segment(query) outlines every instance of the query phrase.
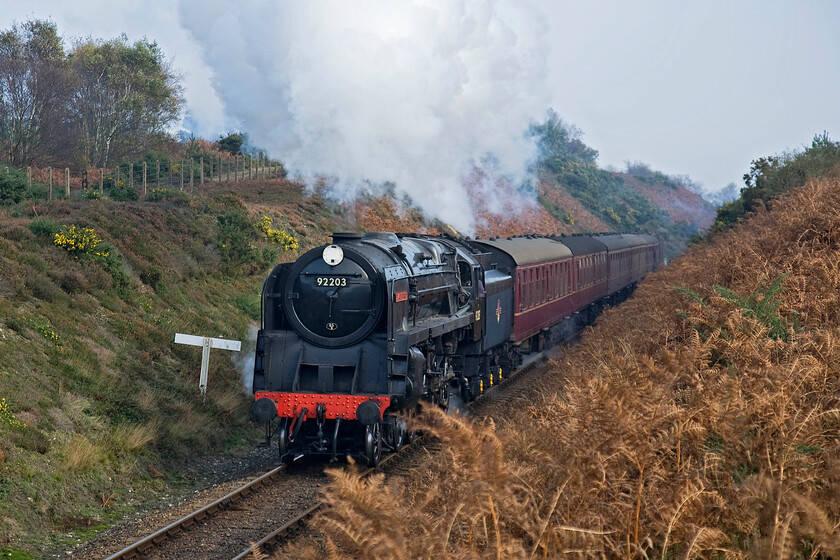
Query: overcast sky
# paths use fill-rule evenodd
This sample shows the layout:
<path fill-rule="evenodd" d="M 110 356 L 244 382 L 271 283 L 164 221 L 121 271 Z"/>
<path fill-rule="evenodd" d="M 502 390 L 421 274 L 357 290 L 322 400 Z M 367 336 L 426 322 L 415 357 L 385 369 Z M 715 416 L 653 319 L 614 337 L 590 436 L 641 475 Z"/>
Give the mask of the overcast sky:
<path fill-rule="evenodd" d="M 490 114 L 511 111 L 517 118 L 552 107 L 566 121 L 582 129 L 584 142 L 600 151 L 599 165 L 622 167 L 625 161 L 641 160 L 669 174 L 688 174 L 711 192 L 742 178 L 752 159 L 807 145 L 815 134 L 826 130 L 835 141 L 840 137 L 840 1 L 671 2 L 627 1 L 564 2 L 498 0 L 486 3 L 494 10 L 483 39 L 493 43 L 496 57 L 500 43 L 522 50 L 505 95 L 482 111 L 481 96 L 475 97 L 474 112 L 443 112 L 447 119 L 484 119 L 491 125 L 476 132 L 486 138 L 490 126 L 505 125 Z M 259 127 L 244 107 L 238 107 L 235 97 L 248 94 L 219 85 L 236 81 L 248 91 L 260 88 L 246 76 L 228 75 L 229 67 L 219 51 L 234 50 L 247 59 L 275 52 L 248 36 L 251 22 L 264 41 L 277 41 L 278 61 L 298 61 L 285 41 L 300 15 L 308 32 L 303 37 L 317 36 L 322 22 L 329 37 L 330 4 L 323 2 L 268 2 L 217 2 L 204 13 L 205 2 L 152 0 L 5 0 L 0 15 L 0 29 L 33 17 L 52 19 L 65 39 L 83 36 L 108 39 L 125 32 L 131 41 L 145 37 L 158 43 L 184 77 L 183 83 L 193 132 L 214 139 L 222 132 Z M 377 0 L 356 3 L 346 0 L 337 4 L 351 9 L 341 15 L 343 26 L 364 27 L 366 36 L 385 33 L 413 40 L 412 68 L 433 74 L 437 69 L 416 62 L 425 52 L 417 48 L 431 28 L 436 33 L 434 55 L 446 42 L 447 17 L 476 16 L 462 1 L 418 3 L 436 9 L 443 5 L 454 8 L 427 26 L 415 25 L 416 13 L 406 12 L 406 21 L 377 20 L 385 4 Z M 276 95 L 254 100 L 279 103 L 276 119 L 261 138 L 282 162 L 290 143 L 279 131 L 291 114 L 306 114 L 279 107 L 307 76 L 308 67 L 284 74 L 284 65 L 265 62 L 254 66 L 274 76 L 261 76 L 275 88 Z M 341 57 L 351 58 L 357 45 L 343 43 Z M 489 78 L 494 91 L 505 77 L 503 73 Z M 313 65 L 336 52 L 324 47 Z M 508 64 L 500 57 L 494 60 L 497 75 Z M 517 86 L 523 99 L 521 115 L 517 110 Z M 390 0 L 388 7 L 415 4 Z M 511 34 L 498 35 L 499 22 Z M 439 106 L 429 106 L 431 114 L 440 115 Z M 411 81 L 410 70 L 397 79 Z M 273 107 L 263 106 L 258 111 L 269 114 Z M 386 145 L 389 139 L 369 136 Z M 329 76 L 329 67 L 315 76 Z M 533 66 L 523 59 L 532 56 Z"/>

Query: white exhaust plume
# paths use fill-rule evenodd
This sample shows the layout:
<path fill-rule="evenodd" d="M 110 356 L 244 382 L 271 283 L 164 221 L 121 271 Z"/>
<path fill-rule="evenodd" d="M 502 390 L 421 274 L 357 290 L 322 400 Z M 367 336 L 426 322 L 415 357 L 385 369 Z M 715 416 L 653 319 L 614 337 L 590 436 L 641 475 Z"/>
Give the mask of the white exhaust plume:
<path fill-rule="evenodd" d="M 214 71 L 213 83 L 229 117 L 292 172 L 309 182 L 320 176 L 336 178 L 335 195 L 348 200 L 367 184 L 394 183 L 398 192 L 406 193 L 429 214 L 467 233 L 475 224 L 462 181 L 487 154 L 494 154 L 500 173 L 516 184 L 525 179 L 527 166 L 535 154 L 534 143 L 523 135 L 529 123 L 542 117 L 551 100 L 546 85 L 547 26 L 538 12 L 515 0 L 472 1 L 321 0 L 235 3 L 218 0 L 179 0 L 180 20 L 201 46 L 204 59 Z"/>
<path fill-rule="evenodd" d="M 253 375 L 254 371 L 256 342 L 259 328 L 255 323 L 249 326 L 247 339 L 242 343 L 242 351 L 231 353 L 231 359 L 238 372 L 239 372 L 243 389 L 247 395 L 253 394 Z"/>

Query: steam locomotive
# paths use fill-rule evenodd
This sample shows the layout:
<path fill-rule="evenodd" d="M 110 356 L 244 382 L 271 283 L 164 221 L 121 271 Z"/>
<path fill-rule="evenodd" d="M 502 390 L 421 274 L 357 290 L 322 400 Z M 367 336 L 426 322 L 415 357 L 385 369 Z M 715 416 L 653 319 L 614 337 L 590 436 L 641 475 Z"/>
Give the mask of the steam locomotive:
<path fill-rule="evenodd" d="M 258 334 L 253 381 L 255 419 L 266 423 L 266 442 L 276 436 L 282 461 L 290 462 L 305 455 L 353 455 L 374 466 L 385 451 L 400 449 L 408 436 L 400 415 L 425 401 L 447 407 L 452 399 L 472 400 L 518 367 L 525 355 L 562 341 L 594 318 L 603 306 L 624 300 L 639 280 L 663 262 L 662 245 L 651 235 L 621 234 L 475 239 L 372 232 L 332 234 L 332 243 L 309 251 L 295 262 L 279 264 L 267 277 L 262 292 L 262 327 Z"/>

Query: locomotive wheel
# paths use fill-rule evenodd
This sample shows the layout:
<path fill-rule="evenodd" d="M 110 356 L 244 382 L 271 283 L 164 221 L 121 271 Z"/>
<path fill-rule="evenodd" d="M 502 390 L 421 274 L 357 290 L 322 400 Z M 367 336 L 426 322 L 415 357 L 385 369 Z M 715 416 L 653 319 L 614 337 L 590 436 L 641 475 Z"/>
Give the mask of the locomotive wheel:
<path fill-rule="evenodd" d="M 288 419 L 283 419 L 277 433 L 279 457 L 286 463 L 292 462 L 290 457 L 283 457 L 287 453 L 289 444 L 288 433 Z"/>
<path fill-rule="evenodd" d="M 372 468 L 377 466 L 381 458 L 381 447 L 382 441 L 380 425 L 381 424 L 377 423 L 366 427 L 365 438 L 365 454 L 367 461 L 367 466 Z"/>
<path fill-rule="evenodd" d="M 391 440 L 390 442 L 395 452 L 399 451 L 406 441 L 407 435 L 404 421 L 395 418 L 390 430 Z"/>

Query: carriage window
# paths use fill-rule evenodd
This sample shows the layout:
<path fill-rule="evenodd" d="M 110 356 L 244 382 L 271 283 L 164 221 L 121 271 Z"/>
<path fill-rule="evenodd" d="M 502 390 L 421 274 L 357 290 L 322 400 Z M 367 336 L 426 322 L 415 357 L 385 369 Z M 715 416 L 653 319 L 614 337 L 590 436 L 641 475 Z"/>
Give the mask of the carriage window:
<path fill-rule="evenodd" d="M 542 287 L 542 301 L 545 302 L 549 299 L 550 290 L 549 285 L 550 274 L 546 271 L 550 270 L 550 266 L 546 264 L 543 268 L 543 280 L 541 285 Z"/>

